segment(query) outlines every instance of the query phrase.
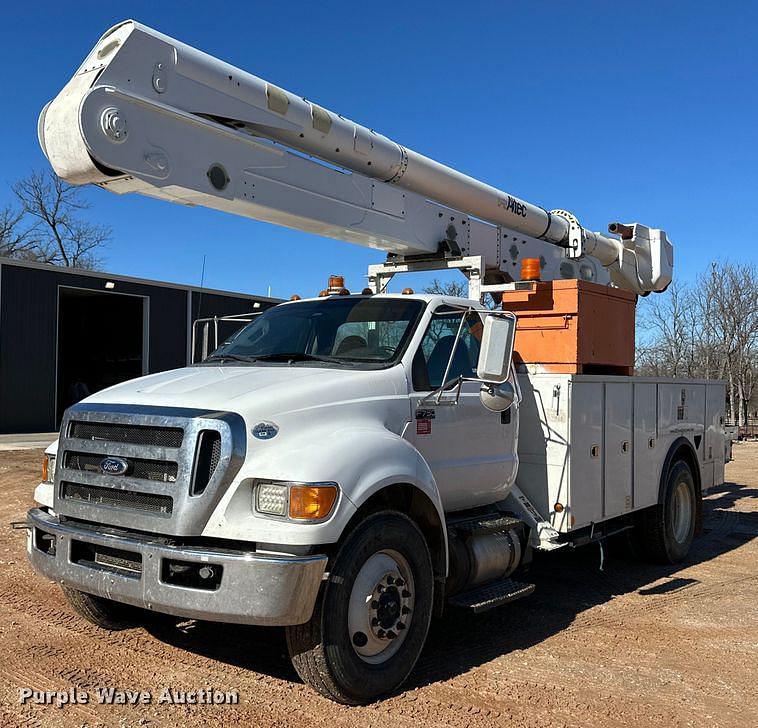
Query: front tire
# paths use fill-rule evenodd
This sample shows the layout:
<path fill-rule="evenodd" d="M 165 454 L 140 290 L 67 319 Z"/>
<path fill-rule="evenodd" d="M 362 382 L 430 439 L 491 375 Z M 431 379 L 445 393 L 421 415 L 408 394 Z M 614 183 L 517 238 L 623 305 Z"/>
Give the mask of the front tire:
<path fill-rule="evenodd" d="M 68 601 L 77 613 L 93 624 L 103 629 L 111 631 L 119 631 L 137 626 L 138 622 L 136 608 L 101 597 L 93 595 L 62 585 L 61 588 Z"/>
<path fill-rule="evenodd" d="M 395 511 L 382 511 L 369 516 L 355 527 L 341 545 L 330 566 L 329 578 L 323 586 L 310 621 L 306 624 L 287 628 L 287 644 L 294 667 L 303 680 L 324 696 L 337 702 L 350 705 L 365 704 L 397 689 L 412 671 L 426 639 L 432 612 L 434 583 L 431 558 L 426 540 L 417 525 L 405 515 Z"/>
<path fill-rule="evenodd" d="M 672 464 L 668 473 L 661 503 L 643 512 L 641 521 L 642 529 L 641 538 L 644 551 L 649 559 L 658 563 L 669 564 L 679 563 L 687 556 L 695 533 L 697 510 L 697 494 L 691 469 L 685 461 L 679 460 Z"/>

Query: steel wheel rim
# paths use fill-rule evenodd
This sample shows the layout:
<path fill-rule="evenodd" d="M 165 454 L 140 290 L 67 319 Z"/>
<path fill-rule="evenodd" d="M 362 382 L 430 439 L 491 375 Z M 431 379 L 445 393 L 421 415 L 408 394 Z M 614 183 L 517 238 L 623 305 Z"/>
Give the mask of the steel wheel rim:
<path fill-rule="evenodd" d="M 360 659 L 370 664 L 381 664 L 395 655 L 403 643 L 410 628 L 415 598 L 415 586 L 411 569 L 405 557 L 395 550 L 382 550 L 369 557 L 358 572 L 351 590 L 348 607 L 348 636 L 355 652 Z"/>
<path fill-rule="evenodd" d="M 685 481 L 681 481 L 677 485 L 674 491 L 672 501 L 672 529 L 674 538 L 678 544 L 684 543 L 688 537 L 692 521 L 692 497 L 689 486 Z"/>

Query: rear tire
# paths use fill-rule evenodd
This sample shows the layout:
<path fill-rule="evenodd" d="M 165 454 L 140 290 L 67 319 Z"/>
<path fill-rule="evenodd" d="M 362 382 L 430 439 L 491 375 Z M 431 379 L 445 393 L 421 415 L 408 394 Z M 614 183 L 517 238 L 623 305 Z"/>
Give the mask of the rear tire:
<path fill-rule="evenodd" d="M 340 703 L 350 705 L 365 704 L 397 689 L 410 674 L 423 648 L 432 615 L 434 582 L 431 558 L 426 540 L 417 525 L 401 512 L 383 511 L 367 516 L 345 539 L 329 567 L 329 578 L 322 587 L 311 620 L 303 625 L 288 627 L 286 631 L 288 648 L 293 665 L 301 678 L 323 696 Z"/>
<path fill-rule="evenodd" d="M 641 539 L 644 552 L 649 559 L 657 563 L 672 564 L 680 562 L 687 556 L 695 533 L 698 496 L 690 467 L 683 459 L 673 462 L 666 477 L 662 503 L 648 509 L 641 514 Z"/>
<path fill-rule="evenodd" d="M 111 631 L 119 631 L 138 626 L 140 609 L 101 597 L 85 593 L 67 586 L 61 586 L 62 591 L 71 605 L 78 614 L 97 626 L 103 629 Z"/>

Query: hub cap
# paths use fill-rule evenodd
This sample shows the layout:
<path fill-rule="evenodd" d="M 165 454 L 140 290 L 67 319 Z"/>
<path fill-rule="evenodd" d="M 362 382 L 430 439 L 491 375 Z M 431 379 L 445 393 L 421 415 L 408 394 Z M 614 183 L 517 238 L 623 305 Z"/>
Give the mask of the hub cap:
<path fill-rule="evenodd" d="M 688 537 L 692 520 L 692 511 L 693 513 L 691 491 L 686 482 L 679 482 L 675 489 L 672 500 L 672 529 L 675 540 L 680 544 L 684 543 Z"/>
<path fill-rule="evenodd" d="M 357 575 L 351 591 L 348 610 L 348 627 L 350 640 L 357 655 L 366 662 L 376 664 L 384 662 L 396 653 L 405 639 L 412 618 L 414 601 L 414 581 L 408 562 L 400 553 L 394 550 L 383 550 L 372 555 L 364 564 Z"/>

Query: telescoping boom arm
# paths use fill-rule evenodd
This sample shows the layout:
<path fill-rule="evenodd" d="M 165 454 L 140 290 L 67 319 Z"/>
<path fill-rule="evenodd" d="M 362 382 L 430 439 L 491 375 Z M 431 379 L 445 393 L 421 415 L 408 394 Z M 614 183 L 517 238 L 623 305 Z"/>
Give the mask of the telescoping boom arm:
<path fill-rule="evenodd" d="M 377 248 L 404 259 L 481 256 L 489 281 L 504 282 L 517 277 L 520 258 L 540 257 L 544 278 L 578 278 L 607 282 L 640 294 L 664 290 L 672 280 L 673 250 L 663 231 L 637 224 L 608 226 L 619 238 L 587 230 L 567 210 L 548 211 L 463 174 L 404 147 L 386 137 L 226 63 L 130 20 L 107 30 L 61 93 L 43 109 L 39 123 L 39 140 L 57 175 L 74 184 L 92 183 L 118 193 L 135 192 L 189 205 L 200 205 Z"/>

